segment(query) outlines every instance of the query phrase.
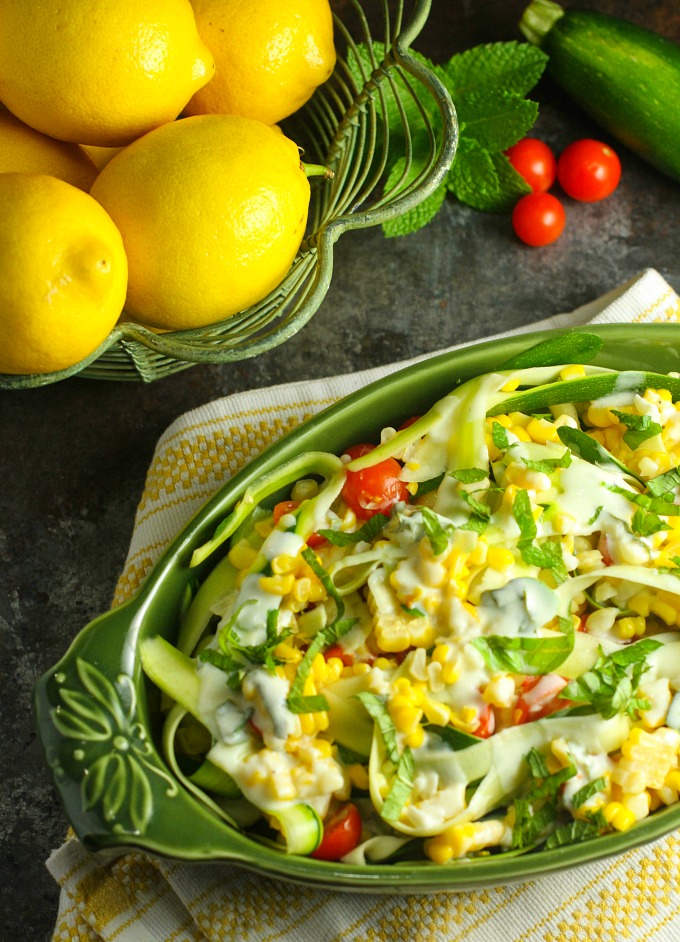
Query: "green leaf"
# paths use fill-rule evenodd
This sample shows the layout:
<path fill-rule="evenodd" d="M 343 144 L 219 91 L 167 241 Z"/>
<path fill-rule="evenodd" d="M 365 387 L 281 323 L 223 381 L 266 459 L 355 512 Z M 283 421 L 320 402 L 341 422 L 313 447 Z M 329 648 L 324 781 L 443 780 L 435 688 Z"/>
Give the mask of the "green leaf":
<path fill-rule="evenodd" d="M 541 675 L 550 673 L 556 670 L 570 654 L 574 646 L 574 633 L 558 634 L 552 636 L 539 637 L 531 636 L 494 636 L 474 638 L 470 643 L 478 650 L 491 670 L 532 675 Z"/>
<path fill-rule="evenodd" d="M 631 523 L 631 529 L 634 534 L 639 537 L 645 537 L 664 530 L 671 530 L 670 524 L 660 518 L 657 514 L 650 512 L 643 508 L 639 508 L 634 514 Z"/>
<path fill-rule="evenodd" d="M 377 513 L 363 524 L 357 531 L 350 532 L 328 529 L 319 529 L 318 534 L 334 545 L 339 546 L 347 546 L 363 541 L 371 543 L 384 528 L 389 520 L 389 516 L 381 513 Z"/>
<path fill-rule="evenodd" d="M 625 465 L 593 438 L 584 431 L 567 426 L 563 426 L 557 429 L 558 436 L 563 444 L 567 445 L 573 453 L 592 464 L 607 467 L 615 467 L 628 476 L 641 480 Z"/>
<path fill-rule="evenodd" d="M 599 777 L 583 786 L 572 795 L 572 804 L 574 808 L 578 809 L 588 801 L 592 797 L 596 795 L 607 787 L 607 779 L 603 777 Z"/>
<path fill-rule="evenodd" d="M 611 411 L 619 420 L 623 424 L 627 426 L 628 430 L 623 436 L 623 440 L 633 451 L 648 439 L 657 435 L 662 431 L 662 426 L 652 420 L 649 415 L 635 415 L 612 409 Z"/>
<path fill-rule="evenodd" d="M 344 613 L 345 606 L 329 573 L 324 569 L 315 552 L 311 548 L 307 547 L 302 550 L 301 554 L 314 573 L 321 582 L 329 596 L 334 600 L 336 607 L 336 618 L 341 619 Z"/>
<path fill-rule="evenodd" d="M 450 537 L 453 531 L 453 526 L 444 527 L 438 515 L 427 507 L 423 507 L 421 511 L 423 523 L 426 535 L 431 545 L 433 556 L 439 556 L 447 549 Z"/>
<path fill-rule="evenodd" d="M 461 469 L 449 472 L 451 477 L 463 483 L 476 483 L 484 481 L 488 478 L 488 472 L 480 468 L 471 468 L 467 469 Z"/>
<path fill-rule="evenodd" d="M 573 680 L 563 689 L 561 696 L 577 703 L 589 704 L 607 720 L 619 713 L 626 713 L 634 719 L 640 709 L 644 709 L 649 704 L 635 696 L 642 676 L 649 666 L 646 662 L 647 655 L 661 646 L 660 642 L 647 638 L 629 645 L 606 656 L 602 653 L 592 668 Z"/>
<path fill-rule="evenodd" d="M 511 446 L 506 428 L 499 422 L 492 422 L 492 439 L 495 446 L 501 451 L 505 451 Z"/>
<path fill-rule="evenodd" d="M 358 621 L 355 617 L 342 620 L 338 619 L 317 633 L 307 649 L 299 664 L 288 695 L 287 702 L 292 713 L 320 712 L 329 709 L 328 704 L 324 697 L 304 697 L 303 692 L 305 682 L 310 673 L 313 661 L 317 654 L 333 644 L 351 630 Z"/>
<path fill-rule="evenodd" d="M 474 140 L 461 138 L 456 158 L 446 178 L 446 186 L 451 193 L 462 202 L 480 211 L 499 213 L 509 212 L 519 197 L 530 192 L 530 188 L 516 172 L 504 155 L 499 153 L 488 153 Z"/>
<path fill-rule="evenodd" d="M 393 768 L 393 777 L 380 815 L 387 821 L 398 821 L 404 806 L 409 799 L 412 791 L 415 772 L 415 765 L 411 751 L 407 746 L 400 753 L 395 728 L 384 699 L 370 692 L 361 692 L 357 697 L 378 726 L 387 754 Z"/>
<path fill-rule="evenodd" d="M 456 101 L 457 112 L 464 129 L 464 134 L 487 152 L 502 152 L 525 136 L 535 123 L 538 116 L 538 105 L 534 102 L 499 89 L 489 91 L 473 92 Z"/>
<path fill-rule="evenodd" d="M 538 81 L 545 69 L 548 59 L 545 53 L 529 43 L 511 41 L 477 45 L 456 55 L 445 65 L 438 67 L 437 72 L 448 87 L 456 101 L 475 91 L 483 91 L 500 87 L 511 93 L 522 96 L 527 94 Z"/>
<path fill-rule="evenodd" d="M 544 845 L 547 850 L 583 841 L 592 839 L 599 836 L 601 829 L 595 821 L 589 820 L 575 819 L 566 824 L 559 827 L 549 836 Z"/>
<path fill-rule="evenodd" d="M 531 470 L 548 474 L 553 473 L 556 469 L 569 467 L 572 462 L 571 452 L 567 449 L 559 458 L 551 459 L 533 460 L 522 458 L 523 463 Z"/>
<path fill-rule="evenodd" d="M 439 212 L 445 200 L 447 192 L 446 182 L 443 182 L 428 196 L 416 205 L 406 211 L 387 220 L 382 223 L 382 230 L 385 237 L 390 238 L 408 235 L 421 229 L 431 222 Z M 406 158 L 401 158 L 394 167 L 390 177 L 399 175 Z"/>
<path fill-rule="evenodd" d="M 441 474 L 422 482 L 419 482 L 417 486 L 417 491 L 415 496 L 418 497 L 436 490 L 440 485 L 444 477 L 444 473 Z"/>
<path fill-rule="evenodd" d="M 680 468 L 676 467 L 647 481 L 647 487 L 651 494 L 657 497 L 666 497 L 669 501 L 673 500 L 680 486 Z"/>

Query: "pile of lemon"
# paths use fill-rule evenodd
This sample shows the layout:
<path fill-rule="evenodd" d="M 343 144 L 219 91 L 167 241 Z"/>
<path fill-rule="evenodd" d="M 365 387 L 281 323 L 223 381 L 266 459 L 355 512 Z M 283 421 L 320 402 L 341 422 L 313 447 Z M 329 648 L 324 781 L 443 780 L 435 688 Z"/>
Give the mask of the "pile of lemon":
<path fill-rule="evenodd" d="M 304 235 L 310 196 L 308 176 L 320 170 L 301 164 L 299 148 L 276 125 L 301 107 L 331 74 L 336 61 L 329 0 L 73 0 L 35 4 L 20 0 L 2 0 L 0 7 L 0 373 L 47 373 L 74 365 L 97 349 L 122 315 L 161 331 L 205 326 L 241 311 L 265 297 L 287 274 Z"/>

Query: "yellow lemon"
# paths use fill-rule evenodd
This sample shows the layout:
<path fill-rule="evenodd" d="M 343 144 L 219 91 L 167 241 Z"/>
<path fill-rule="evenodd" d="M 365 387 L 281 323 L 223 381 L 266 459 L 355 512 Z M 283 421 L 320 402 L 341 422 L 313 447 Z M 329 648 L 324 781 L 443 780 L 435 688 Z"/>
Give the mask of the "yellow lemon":
<path fill-rule="evenodd" d="M 56 140 L 26 125 L 6 110 L 0 110 L 0 173 L 13 172 L 29 172 L 46 174 L 55 176 L 85 191 L 89 190 L 97 174 L 97 168 L 91 159 L 79 145 Z"/>
<path fill-rule="evenodd" d="M 0 372 L 14 374 L 44 373 L 64 369 L 82 360 L 102 343 L 118 319 L 125 300 L 127 263 L 121 236 L 109 216 L 89 194 L 55 177 L 29 173 L 2 173 L 0 179 Z"/>
<path fill-rule="evenodd" d="M 283 279 L 290 267 L 304 234 L 311 190 L 296 145 L 281 133 L 258 121 L 231 115 L 204 115 L 180 119 L 148 133 L 115 156 L 98 175 L 90 194 L 108 211 L 122 235 L 130 266 L 126 312 L 144 324 L 163 329 L 183 329 L 208 325 L 238 312 L 261 300 Z"/>
<path fill-rule="evenodd" d="M 87 154 L 98 170 L 100 170 L 118 153 L 124 148 L 120 147 L 101 147 L 93 145 L 83 145 L 83 149 Z"/>
<path fill-rule="evenodd" d="M 298 110 L 312 95 L 315 89 L 331 76 L 336 60 L 332 14 L 328 0 L 191 0 L 199 33 L 215 59 L 216 69 L 214 78 L 194 95 L 185 110 L 185 114 L 230 113 L 255 118 L 267 124 L 273 124 Z"/>
<path fill-rule="evenodd" d="M 189 0 L 60 0 L 56 3 L 28 3 L 24 0 L 2 0 L 0 7 L 0 99 L 20 120 L 52 137 L 81 144 L 118 147 L 175 118 L 194 93 L 212 77 L 215 68 L 211 55 L 200 39 Z"/>

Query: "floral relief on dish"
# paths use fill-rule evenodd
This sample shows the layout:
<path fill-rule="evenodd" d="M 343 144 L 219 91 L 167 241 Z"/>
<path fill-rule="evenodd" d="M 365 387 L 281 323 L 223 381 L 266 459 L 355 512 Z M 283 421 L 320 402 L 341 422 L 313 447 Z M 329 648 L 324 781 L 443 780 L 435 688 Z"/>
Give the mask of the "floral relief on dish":
<path fill-rule="evenodd" d="M 120 673 L 114 684 L 94 665 L 78 657 L 76 664 L 78 686 L 66 684 L 66 675 L 59 673 L 54 677 L 59 684 L 59 705 L 51 710 L 52 723 L 67 742 L 69 774 L 76 781 L 80 780 L 83 810 L 88 811 L 98 806 L 105 824 L 117 833 L 143 834 L 153 814 L 154 804 L 153 778 L 166 782 L 166 795 L 171 798 L 178 793 L 177 784 L 157 762 L 152 745 L 137 714 L 135 689 L 129 675 Z"/>

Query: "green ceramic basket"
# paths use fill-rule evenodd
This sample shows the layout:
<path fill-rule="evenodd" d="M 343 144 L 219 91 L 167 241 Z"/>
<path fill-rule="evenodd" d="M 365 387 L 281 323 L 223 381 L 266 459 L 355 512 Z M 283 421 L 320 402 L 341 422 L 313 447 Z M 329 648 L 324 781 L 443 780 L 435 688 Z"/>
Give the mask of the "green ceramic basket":
<path fill-rule="evenodd" d="M 27 388 L 51 383 L 75 374 L 105 380 L 150 382 L 200 363 L 223 363 L 253 357 L 282 343 L 302 328 L 321 305 L 332 278 L 334 244 L 345 231 L 375 226 L 399 216 L 421 203 L 442 181 L 453 160 L 458 138 L 458 127 L 453 103 L 441 81 L 408 51 L 428 19 L 431 0 L 386 0 L 371 4 L 371 23 L 358 0 L 334 1 L 335 40 L 339 58 L 332 77 L 283 128 L 305 150 L 305 161 L 324 164 L 335 172 L 332 180 L 313 179 L 307 235 L 286 278 L 270 295 L 246 311 L 205 328 L 157 334 L 135 323 L 119 323 L 96 351 L 73 367 L 55 373 L 12 376 L 0 373 L 0 388 Z M 387 175 L 397 153 L 413 157 L 417 146 L 419 159 L 424 147 L 426 158 L 417 173 L 386 184 Z M 385 116 L 392 115 L 392 136 L 388 131 Z M 361 56 L 355 51 L 360 44 L 368 53 Z M 395 115 L 402 133 L 394 134 Z M 428 114 L 439 115 L 434 125 Z M 363 77 L 358 82 L 357 64 Z"/>
<path fill-rule="evenodd" d="M 664 808 L 625 832 L 609 834 L 581 843 L 514 856 L 507 854 L 437 865 L 426 861 L 352 866 L 285 854 L 233 829 L 188 792 L 173 775 L 159 751 L 158 691 L 145 682 L 138 652 L 141 639 L 159 634 L 175 642 L 180 614 L 190 579 L 203 578 L 214 562 L 189 570 L 192 551 L 207 540 L 251 483 L 266 472 L 308 449 L 340 452 L 351 443 L 370 439 L 384 427 L 420 412 L 464 380 L 490 370 L 531 345 L 565 331 L 546 331 L 476 345 L 429 359 L 391 375 L 347 397 L 286 436 L 231 479 L 188 524 L 153 569 L 136 597 L 99 618 L 80 632 L 61 661 L 42 677 L 33 693 L 38 730 L 62 803 L 78 838 L 91 850 L 110 853 L 133 848 L 188 861 L 226 860 L 269 876 L 314 886 L 377 893 L 425 893 L 458 891 L 531 879 L 626 851 L 680 827 L 680 805 Z M 610 325 L 587 328 L 604 339 L 604 347 L 594 362 L 608 367 L 669 372 L 680 368 L 680 328 L 676 325 Z"/>

